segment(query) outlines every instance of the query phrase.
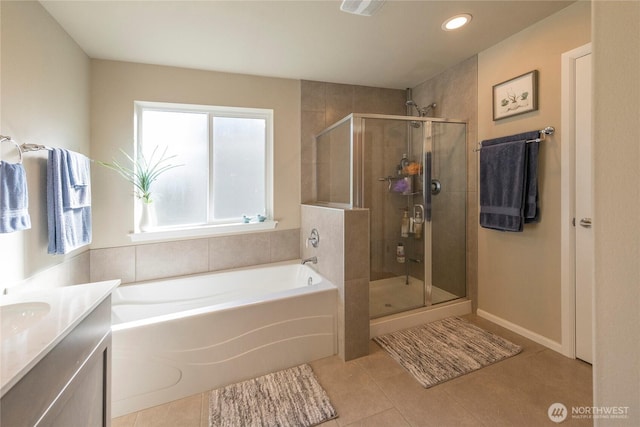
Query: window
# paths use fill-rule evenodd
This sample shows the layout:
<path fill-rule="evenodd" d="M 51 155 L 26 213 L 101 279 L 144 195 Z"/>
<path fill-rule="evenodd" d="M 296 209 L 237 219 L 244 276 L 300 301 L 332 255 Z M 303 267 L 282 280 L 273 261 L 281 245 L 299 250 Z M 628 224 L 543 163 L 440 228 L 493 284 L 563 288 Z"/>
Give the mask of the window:
<path fill-rule="evenodd" d="M 161 103 L 136 102 L 137 146 L 148 160 L 156 148 L 156 158 L 167 148 L 167 155 L 175 156 L 170 163 L 185 165 L 167 171 L 161 175 L 152 187 L 152 197 L 155 207 L 158 227 L 173 228 L 243 223 L 243 216 L 255 218 L 259 215 L 271 218 L 272 192 L 272 133 L 273 111 L 265 109 L 205 106 Z"/>

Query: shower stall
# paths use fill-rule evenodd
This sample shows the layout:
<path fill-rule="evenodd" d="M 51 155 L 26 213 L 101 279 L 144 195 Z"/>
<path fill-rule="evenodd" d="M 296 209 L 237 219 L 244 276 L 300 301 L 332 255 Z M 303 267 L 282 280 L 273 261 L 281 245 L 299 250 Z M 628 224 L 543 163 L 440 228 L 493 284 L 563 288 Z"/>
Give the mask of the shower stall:
<path fill-rule="evenodd" d="M 370 318 L 373 319 L 456 300 L 466 296 L 466 208 L 467 190 L 466 167 L 466 123 L 462 121 L 424 117 L 360 114 L 353 113 L 316 135 L 316 199 L 318 203 L 349 208 L 369 208 L 370 228 Z"/>

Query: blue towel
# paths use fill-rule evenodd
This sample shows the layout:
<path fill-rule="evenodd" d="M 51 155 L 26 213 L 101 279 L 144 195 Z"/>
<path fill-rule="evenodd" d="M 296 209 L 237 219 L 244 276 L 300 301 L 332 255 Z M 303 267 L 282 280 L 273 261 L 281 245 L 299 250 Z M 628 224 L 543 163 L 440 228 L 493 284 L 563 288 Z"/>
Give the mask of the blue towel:
<path fill-rule="evenodd" d="M 526 143 L 527 140 L 532 140 L 539 137 L 539 131 L 533 131 L 505 137 L 483 141 L 480 156 L 480 223 L 482 227 L 505 231 L 522 231 L 524 223 L 537 221 L 538 217 L 537 198 L 538 200 L 537 174 L 538 143 Z"/>
<path fill-rule="evenodd" d="M 48 235 L 49 239 L 48 254 L 64 254 L 80 247 L 91 243 L 91 230 L 90 179 L 89 160 L 85 162 L 79 154 L 62 149 L 53 149 L 49 151 L 47 167 L 47 199 L 48 221 Z"/>
<path fill-rule="evenodd" d="M 31 223 L 28 211 L 28 193 L 26 175 L 24 167 L 21 163 L 13 164 L 0 161 L 0 233 L 6 233 L 29 229 L 31 228 Z"/>
<path fill-rule="evenodd" d="M 62 184 L 66 191 L 62 191 L 63 199 L 63 208 L 74 208 L 91 207 L 90 168 L 90 160 L 84 155 L 66 150 L 62 150 L 61 155 L 63 159 L 63 163 L 68 166 L 61 170 L 62 176 Z"/>

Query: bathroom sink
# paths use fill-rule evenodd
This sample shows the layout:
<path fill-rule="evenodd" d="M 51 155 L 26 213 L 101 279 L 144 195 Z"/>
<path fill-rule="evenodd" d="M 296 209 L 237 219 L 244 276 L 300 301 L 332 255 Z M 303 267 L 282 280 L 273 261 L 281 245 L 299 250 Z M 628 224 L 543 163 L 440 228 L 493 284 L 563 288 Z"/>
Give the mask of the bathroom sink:
<path fill-rule="evenodd" d="M 45 302 L 23 302 L 0 306 L 0 316 L 1 334 L 4 339 L 17 335 L 36 324 L 50 312 L 51 306 Z"/>

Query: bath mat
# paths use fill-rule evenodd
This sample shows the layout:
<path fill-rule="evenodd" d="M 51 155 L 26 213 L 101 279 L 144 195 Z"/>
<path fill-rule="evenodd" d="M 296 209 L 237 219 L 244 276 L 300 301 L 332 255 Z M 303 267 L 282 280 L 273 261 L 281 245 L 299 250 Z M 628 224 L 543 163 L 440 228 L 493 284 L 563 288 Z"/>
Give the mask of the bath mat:
<path fill-rule="evenodd" d="M 331 404 L 325 391 L 318 382 L 310 366 L 306 364 L 270 374 L 214 390 L 210 393 L 209 408 L 209 427 L 266 426 L 299 427 L 313 426 L 337 417 L 337 413 Z"/>
<path fill-rule="evenodd" d="M 517 354 L 521 351 L 521 347 L 465 321 L 456 317 L 452 317 L 412 328 L 377 337 L 373 339 L 384 349 L 401 365 L 412 374 L 421 385 L 427 388 L 476 370 Z"/>

